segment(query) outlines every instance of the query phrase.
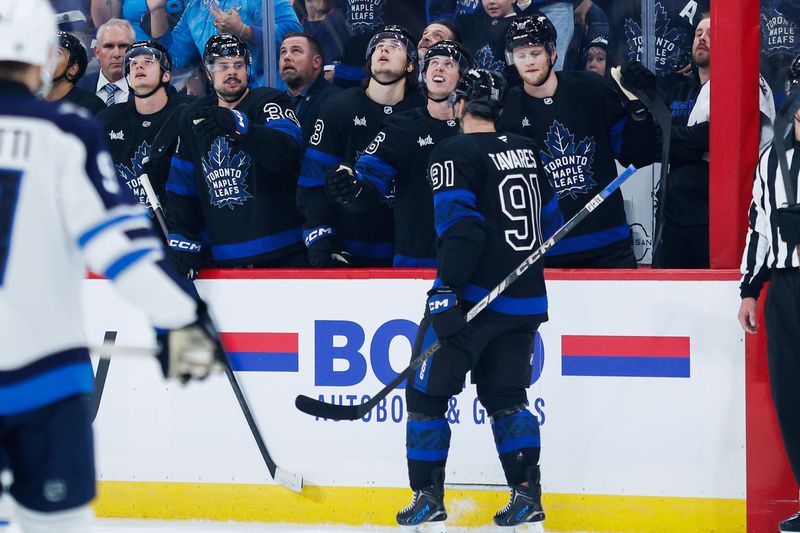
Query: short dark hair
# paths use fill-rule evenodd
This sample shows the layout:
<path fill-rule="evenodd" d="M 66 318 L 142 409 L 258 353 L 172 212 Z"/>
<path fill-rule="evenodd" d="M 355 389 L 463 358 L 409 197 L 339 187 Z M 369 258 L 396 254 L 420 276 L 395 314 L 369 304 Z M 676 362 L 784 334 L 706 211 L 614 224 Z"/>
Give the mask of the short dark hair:
<path fill-rule="evenodd" d="M 308 33 L 304 32 L 289 32 L 284 35 L 283 41 L 281 42 L 281 46 L 285 40 L 292 37 L 300 37 L 305 38 L 308 42 L 311 49 L 313 55 L 319 55 L 324 60 L 321 42 L 314 36 Z"/>
<path fill-rule="evenodd" d="M 453 37 L 451 40 L 458 42 L 459 44 L 463 44 L 461 34 L 454 22 L 449 19 L 437 19 L 432 21 L 428 26 L 433 24 L 437 24 L 445 27 L 452 33 Z"/>

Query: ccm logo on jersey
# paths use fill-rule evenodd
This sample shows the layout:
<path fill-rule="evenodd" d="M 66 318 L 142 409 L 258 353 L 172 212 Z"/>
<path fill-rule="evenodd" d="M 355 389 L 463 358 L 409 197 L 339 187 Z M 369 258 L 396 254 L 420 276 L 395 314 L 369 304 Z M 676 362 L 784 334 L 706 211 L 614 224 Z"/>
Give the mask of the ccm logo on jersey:
<path fill-rule="evenodd" d="M 203 247 L 199 244 L 194 242 L 188 241 L 183 241 L 176 239 L 170 239 L 169 244 L 170 248 L 177 249 L 183 251 L 195 253 L 199 253 Z"/>

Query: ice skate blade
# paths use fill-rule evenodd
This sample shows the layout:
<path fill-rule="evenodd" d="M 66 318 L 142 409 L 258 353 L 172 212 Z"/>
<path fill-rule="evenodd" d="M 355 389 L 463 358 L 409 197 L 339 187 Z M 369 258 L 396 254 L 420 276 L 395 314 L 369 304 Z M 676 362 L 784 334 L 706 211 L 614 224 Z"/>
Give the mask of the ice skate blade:
<path fill-rule="evenodd" d="M 543 526 L 543 522 L 529 522 L 515 526 L 496 526 L 498 533 L 545 533 L 545 530 Z"/>
<path fill-rule="evenodd" d="M 400 526 L 401 532 L 406 533 L 447 533 L 446 525 L 444 521 L 438 521 L 436 522 L 425 522 L 419 525 L 407 526 Z"/>

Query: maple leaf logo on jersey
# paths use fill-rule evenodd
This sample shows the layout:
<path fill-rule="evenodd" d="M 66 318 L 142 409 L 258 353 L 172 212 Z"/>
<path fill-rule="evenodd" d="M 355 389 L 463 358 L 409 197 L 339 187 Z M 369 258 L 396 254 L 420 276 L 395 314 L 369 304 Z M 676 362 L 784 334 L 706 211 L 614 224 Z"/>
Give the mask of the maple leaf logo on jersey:
<path fill-rule="evenodd" d="M 666 76 L 674 73 L 674 65 L 678 57 L 688 48 L 685 34 L 680 28 L 672 27 L 671 22 L 666 10 L 658 1 L 654 6 L 656 17 L 655 25 L 656 47 L 656 57 L 655 64 L 657 76 Z M 633 19 L 625 19 L 625 34 L 628 44 L 627 60 L 641 61 L 643 42 L 641 26 Z"/>
<path fill-rule="evenodd" d="M 209 190 L 210 203 L 218 208 L 229 207 L 232 211 L 236 205 L 242 205 L 253 196 L 249 192 L 246 180 L 251 162 L 251 157 L 243 152 L 238 151 L 231 157 L 231 148 L 226 138 L 221 136 L 215 139 L 206 157 L 201 159 L 205 180 Z"/>
<path fill-rule="evenodd" d="M 490 46 L 487 44 L 476 52 L 474 57 L 473 64 L 473 68 L 481 68 L 494 71 L 501 72 L 503 71 L 505 65 L 503 60 L 496 58 L 493 53 Z"/>
<path fill-rule="evenodd" d="M 593 137 L 585 137 L 576 147 L 574 136 L 566 127 L 557 121 L 554 121 L 544 142 L 549 151 L 540 150 L 540 155 L 543 164 L 549 175 L 550 181 L 558 199 L 568 196 L 576 200 L 578 194 L 586 194 L 598 184 L 592 179 L 593 173 L 591 169 L 595 148 L 595 142 Z"/>
<path fill-rule="evenodd" d="M 463 14 L 470 14 L 474 13 L 478 6 L 481 0 L 457 0 L 456 5 L 456 15 Z"/>
<path fill-rule="evenodd" d="M 147 141 L 143 141 L 136 151 L 134 155 L 130 160 L 130 166 L 121 163 L 115 164 L 115 169 L 121 181 L 126 184 L 130 191 L 135 195 L 139 202 L 147 207 L 148 212 L 152 217 L 152 209 L 149 205 L 144 189 L 141 185 L 140 181 L 140 177 L 142 173 L 143 159 L 149 155 L 150 151 L 150 146 Z"/>
<path fill-rule="evenodd" d="M 368 30 L 375 30 L 384 25 L 383 18 L 383 4 L 385 0 L 349 0 L 347 14 L 347 26 L 358 33 Z"/>
<path fill-rule="evenodd" d="M 798 43 L 798 35 L 800 35 L 800 28 L 797 23 L 787 18 L 777 9 L 778 3 L 774 2 L 761 11 L 761 48 L 768 57 L 776 57 L 795 56 L 800 50 L 800 43 Z"/>

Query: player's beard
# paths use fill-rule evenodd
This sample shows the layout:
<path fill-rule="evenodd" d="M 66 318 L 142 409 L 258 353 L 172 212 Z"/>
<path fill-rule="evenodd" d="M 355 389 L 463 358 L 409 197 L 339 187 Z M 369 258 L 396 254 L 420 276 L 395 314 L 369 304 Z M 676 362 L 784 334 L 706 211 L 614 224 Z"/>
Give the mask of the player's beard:
<path fill-rule="evenodd" d="M 219 98 L 224 101 L 229 103 L 239 101 L 248 89 L 247 83 L 236 77 L 235 79 L 240 82 L 236 88 L 229 88 L 226 84 L 227 80 L 218 88 L 214 87 Z"/>
<path fill-rule="evenodd" d="M 694 50 L 692 53 L 692 58 L 695 64 L 699 67 L 704 68 L 710 66 L 710 49 L 706 48 L 701 50 Z"/>

